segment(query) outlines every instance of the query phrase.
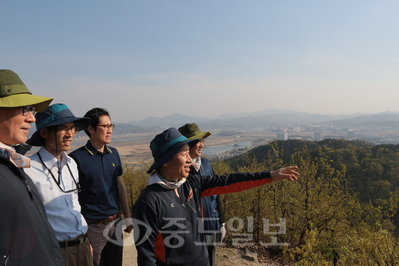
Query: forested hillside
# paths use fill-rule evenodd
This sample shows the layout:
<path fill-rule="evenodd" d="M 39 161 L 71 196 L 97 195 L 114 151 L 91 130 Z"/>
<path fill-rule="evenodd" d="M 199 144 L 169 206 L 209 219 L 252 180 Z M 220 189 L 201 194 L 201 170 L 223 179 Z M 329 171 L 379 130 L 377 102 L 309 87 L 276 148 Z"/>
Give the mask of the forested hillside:
<path fill-rule="evenodd" d="M 399 145 L 375 145 L 362 141 L 353 141 L 329 139 L 319 141 L 304 141 L 298 140 L 276 141 L 268 145 L 264 145 L 253 149 L 244 155 L 235 157 L 225 161 L 234 171 L 238 171 L 240 167 L 247 165 L 252 160 L 259 162 L 265 162 L 269 159 L 271 151 L 278 150 L 279 156 L 283 163 L 287 163 L 291 161 L 294 154 L 306 149 L 313 161 L 317 161 L 324 157 L 330 167 L 338 171 L 342 171 L 344 175 L 344 179 L 347 183 L 346 187 L 356 192 L 358 197 L 362 202 L 366 202 L 370 201 L 376 203 L 380 200 L 385 200 L 393 196 L 399 199 Z M 323 166 L 319 164 L 319 168 L 316 177 L 323 175 Z"/>
<path fill-rule="evenodd" d="M 242 156 L 225 161 L 214 162 L 213 166 L 217 174 L 226 174 L 237 171 L 250 172 L 270 170 L 289 165 L 298 165 L 301 175 L 298 181 L 273 183 L 241 192 L 222 196 L 226 219 L 227 237 L 226 242 L 235 247 L 246 246 L 261 253 L 267 251 L 277 255 L 287 263 L 297 263 L 294 265 L 399 265 L 398 219 L 399 187 L 399 145 L 371 145 L 362 141 L 328 140 L 313 142 L 290 140 L 288 141 L 275 141 L 267 145 L 256 148 Z M 148 176 L 144 170 L 129 168 L 125 170 L 125 179 L 133 203 L 146 183 Z"/>

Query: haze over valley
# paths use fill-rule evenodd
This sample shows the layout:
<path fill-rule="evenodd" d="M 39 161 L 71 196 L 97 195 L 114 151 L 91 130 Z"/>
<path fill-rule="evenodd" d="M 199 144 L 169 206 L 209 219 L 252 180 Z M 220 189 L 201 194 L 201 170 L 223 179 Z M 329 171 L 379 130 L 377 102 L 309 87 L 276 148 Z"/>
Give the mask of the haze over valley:
<path fill-rule="evenodd" d="M 383 113 L 340 115 L 325 115 L 310 113 L 305 113 L 286 110 L 266 110 L 262 112 L 252 113 L 226 114 L 213 119 L 188 116 L 178 114 L 162 117 L 151 117 L 138 121 L 132 121 L 128 123 L 121 123 L 113 122 L 116 124 L 111 145 L 117 148 L 124 163 L 131 165 L 138 165 L 142 166 L 144 162 L 151 160 L 151 153 L 148 145 L 155 135 L 170 127 L 179 127 L 187 123 L 197 123 L 203 131 L 209 131 L 213 134 L 206 139 L 205 154 L 212 159 L 225 159 L 242 153 L 254 147 L 266 144 L 275 139 L 283 140 L 292 139 L 312 140 L 317 141 L 328 138 L 365 141 L 374 144 L 399 144 L 399 113 L 387 111 Z M 84 132 L 79 132 L 73 144 L 74 149 L 81 146 L 88 140 Z M 206 152 L 210 147 L 212 152 Z M 36 130 L 32 128 L 31 133 Z M 213 151 L 224 151 L 219 153 Z"/>

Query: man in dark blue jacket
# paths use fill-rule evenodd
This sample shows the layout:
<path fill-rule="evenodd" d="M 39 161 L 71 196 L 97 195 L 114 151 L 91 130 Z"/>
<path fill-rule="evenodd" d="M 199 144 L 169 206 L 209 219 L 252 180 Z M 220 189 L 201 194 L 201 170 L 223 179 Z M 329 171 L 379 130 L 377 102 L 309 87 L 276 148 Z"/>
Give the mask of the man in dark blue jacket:
<path fill-rule="evenodd" d="M 216 249 L 217 233 L 221 232 L 221 239 L 223 239 L 226 232 L 223 211 L 221 204 L 220 195 L 212 195 L 211 196 L 203 197 L 201 201 L 202 205 L 204 221 L 204 227 L 209 259 L 210 266 L 215 266 L 215 261 Z M 188 123 L 178 129 L 181 134 L 190 140 L 199 139 L 199 140 L 194 146 L 190 148 L 189 153 L 192 160 L 192 165 L 190 174 L 199 174 L 203 176 L 215 176 L 214 172 L 210 163 L 207 159 L 201 156 L 205 141 L 205 138 L 209 137 L 212 133 L 201 131 L 199 127 L 196 123 Z"/>

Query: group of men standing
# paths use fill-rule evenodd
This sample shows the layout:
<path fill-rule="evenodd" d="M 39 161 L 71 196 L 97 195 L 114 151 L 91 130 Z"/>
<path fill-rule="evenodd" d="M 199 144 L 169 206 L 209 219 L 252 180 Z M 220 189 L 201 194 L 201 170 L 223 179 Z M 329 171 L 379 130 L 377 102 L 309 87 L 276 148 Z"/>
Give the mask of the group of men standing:
<path fill-rule="evenodd" d="M 103 108 L 93 108 L 82 117 L 76 117 L 65 104 L 48 105 L 53 99 L 32 94 L 16 73 L 10 70 L 0 70 L 0 210 L 4 216 L 0 223 L 0 265 L 96 265 L 122 265 L 121 226 L 118 226 L 120 209 L 125 217 L 130 217 L 126 191 L 122 177 L 122 165 L 117 150 L 109 146 L 114 126 L 107 110 Z M 75 135 L 79 130 L 84 130 L 89 137 L 87 144 L 67 155 Z M 41 148 L 29 158 L 17 152 L 24 143 Z M 26 139 L 32 124 L 36 122 L 36 131 L 29 140 Z M 125 231 L 131 233 L 133 226 L 130 219 L 125 219 L 126 225 Z M 105 230 L 109 235 L 104 235 Z"/>
<path fill-rule="evenodd" d="M 120 222 L 124 222 L 128 233 L 134 229 L 138 265 L 215 266 L 215 253 L 216 233 L 220 231 L 222 240 L 225 234 L 224 219 L 218 194 L 232 193 L 273 182 L 284 180 L 295 181 L 299 174 L 295 165 L 268 172 L 248 173 L 235 173 L 223 176 L 216 176 L 208 160 L 201 156 L 205 140 L 211 133 L 201 131 L 196 123 L 186 124 L 178 129 L 170 128 L 155 136 L 149 145 L 155 161 L 147 171 L 150 175 L 147 186 L 135 203 L 130 216 L 126 190 L 122 177 L 122 164 L 117 150 L 107 145 L 111 142 L 114 125 L 107 110 L 103 108 L 92 108 L 82 117 L 76 117 L 65 104 L 49 104 L 53 99 L 32 94 L 16 73 L 10 70 L 0 70 L 0 212 L 3 217 L 0 221 L 0 265 L 80 266 L 93 265 L 122 266 L 122 231 Z M 69 153 L 75 134 L 82 129 L 90 137 L 85 145 Z M 41 148 L 29 158 L 23 156 L 26 144 Z M 26 139 L 32 123 L 36 123 L 36 130 L 30 139 Z M 120 219 L 120 210 L 124 217 L 133 219 Z"/>
<path fill-rule="evenodd" d="M 126 189 L 122 177 L 122 164 L 117 150 L 109 146 L 115 125 L 111 121 L 110 115 L 105 108 L 92 108 L 82 117 L 76 117 L 66 105 L 61 103 L 48 106 L 53 99 L 33 95 L 15 72 L 8 70 L 0 70 L 0 196 L 1 210 L 5 218 L 0 220 L 0 265 L 110 265 L 115 266 L 122 265 L 123 240 L 121 239 L 120 210 L 125 218 L 130 218 Z M 223 216 L 219 196 L 209 196 L 202 199 L 204 218 L 211 218 L 204 224 L 207 234 L 210 265 L 214 265 L 215 255 L 215 232 L 221 231 L 225 233 Z M 211 165 L 201 154 L 205 139 L 211 134 L 200 130 L 194 122 L 183 126 L 178 130 L 189 139 L 201 139 L 190 151 L 193 161 L 191 172 L 206 175 L 214 175 Z M 76 133 L 83 129 L 90 138 L 85 145 L 69 153 Z M 26 144 L 40 148 L 29 158 L 25 157 L 23 152 L 17 152 Z M 133 228 L 132 219 L 124 219 L 126 230 L 129 234 Z M 36 130 L 28 141 L 27 136 L 32 123 L 36 124 Z"/>

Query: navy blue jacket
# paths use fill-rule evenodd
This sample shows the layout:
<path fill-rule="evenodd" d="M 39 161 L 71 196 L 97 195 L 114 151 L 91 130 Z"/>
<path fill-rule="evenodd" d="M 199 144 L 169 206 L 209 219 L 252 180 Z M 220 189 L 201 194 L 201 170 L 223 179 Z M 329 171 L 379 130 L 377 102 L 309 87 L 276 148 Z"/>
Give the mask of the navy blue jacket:
<path fill-rule="evenodd" d="M 180 266 L 209 266 L 207 250 L 204 239 L 204 233 L 201 209 L 201 197 L 236 192 L 255 187 L 271 182 L 270 172 L 260 172 L 258 173 L 237 173 L 224 176 L 212 176 L 190 175 L 185 182 L 178 188 L 179 198 L 173 189 L 167 189 L 156 183 L 147 186 L 142 192 L 133 209 L 134 237 L 136 246 L 138 253 L 137 261 L 140 266 L 153 265 L 163 266 L 167 265 Z"/>
<path fill-rule="evenodd" d="M 221 224 L 224 223 L 224 216 L 222 207 L 220 197 L 219 195 L 212 195 L 202 198 L 203 216 L 205 218 L 204 223 L 204 227 L 207 232 L 206 233 L 216 232 L 220 230 Z M 192 166 L 190 174 L 199 174 L 203 176 L 215 176 L 214 172 L 210 163 L 205 157 L 201 157 L 201 166 L 198 172 Z"/>

